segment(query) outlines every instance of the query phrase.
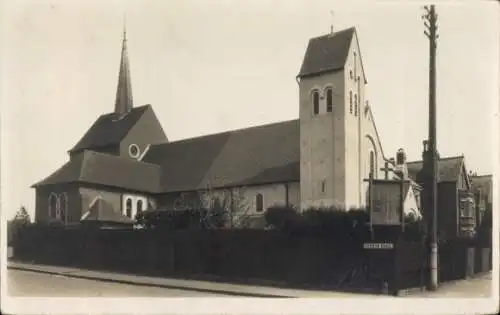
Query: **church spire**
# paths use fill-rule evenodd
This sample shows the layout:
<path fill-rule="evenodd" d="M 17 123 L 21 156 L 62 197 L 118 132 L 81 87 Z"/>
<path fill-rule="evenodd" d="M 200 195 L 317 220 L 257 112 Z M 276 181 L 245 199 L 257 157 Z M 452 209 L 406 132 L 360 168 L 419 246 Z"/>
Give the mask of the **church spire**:
<path fill-rule="evenodd" d="M 130 72 L 127 48 L 127 43 L 125 22 L 124 21 L 123 32 L 123 37 L 121 57 L 118 82 L 116 95 L 115 108 L 115 113 L 122 115 L 127 113 L 133 108 L 133 103 Z"/>

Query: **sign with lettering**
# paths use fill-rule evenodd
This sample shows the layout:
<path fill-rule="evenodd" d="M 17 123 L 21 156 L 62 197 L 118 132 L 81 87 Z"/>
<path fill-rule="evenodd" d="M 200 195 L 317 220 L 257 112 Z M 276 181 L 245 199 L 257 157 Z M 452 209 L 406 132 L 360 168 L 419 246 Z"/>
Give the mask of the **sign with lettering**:
<path fill-rule="evenodd" d="M 392 243 L 364 243 L 363 246 L 364 249 L 392 249 L 394 248 L 394 244 Z"/>
<path fill-rule="evenodd" d="M 371 190 L 372 196 L 372 202 L 371 221 L 373 225 L 401 225 L 401 208 L 402 204 L 401 199 L 401 183 L 393 181 L 378 181 L 373 183 L 373 186 Z"/>

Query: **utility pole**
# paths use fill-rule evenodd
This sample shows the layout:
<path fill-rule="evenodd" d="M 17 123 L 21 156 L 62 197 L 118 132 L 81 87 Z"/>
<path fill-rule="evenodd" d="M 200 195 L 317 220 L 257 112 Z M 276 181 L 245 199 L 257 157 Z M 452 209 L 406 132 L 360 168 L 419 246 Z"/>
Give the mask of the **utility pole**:
<path fill-rule="evenodd" d="M 425 155 L 429 160 L 427 164 L 427 181 L 425 189 L 427 190 L 428 200 L 426 212 L 427 212 L 429 227 L 430 254 L 429 265 L 430 269 L 429 282 L 428 286 L 430 290 L 436 290 L 438 286 L 438 255 L 437 232 L 437 171 L 436 125 L 436 51 L 438 35 L 437 34 L 437 16 L 434 5 L 424 7 L 426 13 L 422 16 L 426 29 L 424 33 L 429 40 L 430 65 L 429 66 L 429 145 L 427 154 Z"/>

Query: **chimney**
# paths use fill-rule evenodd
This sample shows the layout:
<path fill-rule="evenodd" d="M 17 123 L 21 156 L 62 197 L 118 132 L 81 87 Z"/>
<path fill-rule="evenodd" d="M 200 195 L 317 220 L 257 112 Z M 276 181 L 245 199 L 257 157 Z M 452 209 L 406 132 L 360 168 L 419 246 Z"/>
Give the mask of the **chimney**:
<path fill-rule="evenodd" d="M 408 174 L 406 162 L 407 162 L 406 154 L 404 150 L 404 149 L 401 148 L 397 151 L 396 156 L 396 168 L 398 172 L 398 173 L 403 179 L 407 179 L 408 178 Z"/>
<path fill-rule="evenodd" d="M 406 155 L 403 149 L 401 148 L 397 151 L 396 156 L 397 165 L 402 165 L 406 164 Z"/>

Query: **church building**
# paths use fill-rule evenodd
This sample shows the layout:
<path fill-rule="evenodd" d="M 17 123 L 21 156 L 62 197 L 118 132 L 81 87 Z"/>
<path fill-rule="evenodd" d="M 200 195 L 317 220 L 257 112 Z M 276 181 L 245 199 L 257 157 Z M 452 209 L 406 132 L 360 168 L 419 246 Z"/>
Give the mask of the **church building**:
<path fill-rule="evenodd" d="M 132 220 L 138 212 L 153 209 L 171 209 L 179 199 L 209 188 L 214 191 L 240 191 L 248 203 L 250 215 L 262 215 L 268 207 L 279 204 L 293 206 L 299 210 L 322 206 L 335 206 L 347 209 L 365 206 L 367 202 L 368 183 L 364 180 L 372 174 L 375 179 L 387 178 L 388 165 L 398 164 L 385 157 L 365 89 L 367 80 L 356 29 L 349 28 L 310 39 L 297 79 L 299 93 L 299 115 L 297 119 L 177 141 L 169 141 L 151 105 L 136 106 L 133 101 L 126 38 L 124 34 L 114 111 L 100 116 L 68 153 L 68 161 L 49 176 L 32 186 L 36 189 L 36 221 L 41 223 L 60 222 L 64 224 L 76 223 L 88 217 L 96 218 L 104 209 L 115 214 L 101 214 L 112 218 L 118 214 Z M 398 175 L 391 171 L 390 178 Z M 414 185 L 408 185 L 407 190 L 413 189 Z"/>

